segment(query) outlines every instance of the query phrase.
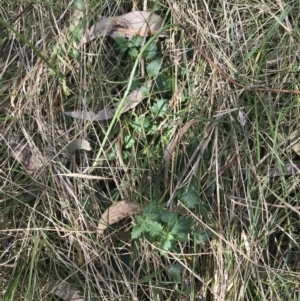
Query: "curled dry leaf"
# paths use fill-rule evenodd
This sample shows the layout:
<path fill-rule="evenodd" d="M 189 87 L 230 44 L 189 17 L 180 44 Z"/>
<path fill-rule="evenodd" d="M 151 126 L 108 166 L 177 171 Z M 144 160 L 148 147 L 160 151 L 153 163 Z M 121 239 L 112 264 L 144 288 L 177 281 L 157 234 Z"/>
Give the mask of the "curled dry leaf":
<path fill-rule="evenodd" d="M 71 116 L 71 117 L 83 120 L 92 121 L 99 121 L 112 119 L 114 115 L 115 111 L 115 110 L 110 108 L 106 108 L 96 113 L 89 111 L 79 111 L 65 112 L 65 115 Z"/>
<path fill-rule="evenodd" d="M 17 134 L 13 133 L 8 129 L 4 128 L 0 128 L 0 145 L 5 144 L 8 148 L 9 157 L 10 155 L 23 166 L 28 174 L 31 175 L 41 170 L 43 165 L 40 159 L 38 154 L 35 150 L 31 150 L 25 140 L 20 138 Z"/>
<path fill-rule="evenodd" d="M 72 154 L 77 150 L 83 150 L 90 151 L 91 149 L 90 143 L 86 140 L 84 139 L 74 139 L 68 144 L 66 148 L 68 153 L 71 155 Z"/>
<path fill-rule="evenodd" d="M 146 11 L 135 11 L 120 16 L 104 18 L 99 21 L 88 30 L 87 30 L 82 39 L 81 44 L 84 44 L 92 40 L 101 36 L 109 36 L 113 38 L 122 37 L 127 39 L 131 39 L 135 35 L 146 36 L 155 34 L 163 25 L 163 19 L 158 15 L 154 13 Z M 167 36 L 166 31 L 159 36 L 166 37 Z"/>
<path fill-rule="evenodd" d="M 71 116 L 71 117 L 83 120 L 90 121 L 100 121 L 112 119 L 116 111 L 116 109 L 108 108 L 106 108 L 96 113 L 89 111 L 81 111 L 65 112 L 65 115 Z M 148 96 L 148 91 L 150 87 L 152 82 L 150 80 L 146 85 L 136 90 L 135 90 L 128 95 L 123 105 L 123 108 L 121 114 L 122 114 L 135 107 L 144 99 Z M 119 101 L 116 105 L 117 108 L 120 104 L 120 102 Z"/>
<path fill-rule="evenodd" d="M 61 284 L 59 280 L 52 280 L 49 284 L 47 288 L 47 291 L 53 294 L 66 301 L 83 301 L 86 299 L 82 296 L 82 293 L 75 287 L 68 283 L 62 283 Z"/>
<path fill-rule="evenodd" d="M 98 225 L 97 232 L 100 236 L 101 235 L 105 232 L 104 231 L 108 226 L 118 222 L 123 219 L 127 217 L 131 216 L 135 214 L 141 214 L 142 210 L 140 204 L 136 202 L 128 201 L 120 201 L 115 204 L 111 205 L 103 214 L 100 220 Z"/>

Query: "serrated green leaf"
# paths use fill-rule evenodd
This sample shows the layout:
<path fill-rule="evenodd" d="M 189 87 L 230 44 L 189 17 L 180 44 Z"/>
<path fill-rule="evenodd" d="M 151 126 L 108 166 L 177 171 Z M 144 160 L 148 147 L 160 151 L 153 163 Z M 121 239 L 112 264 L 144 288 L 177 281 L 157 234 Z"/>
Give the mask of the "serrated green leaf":
<path fill-rule="evenodd" d="M 147 117 L 137 117 L 133 123 L 132 125 L 134 129 L 138 131 L 139 132 L 146 130 L 150 126 L 150 122 Z"/>
<path fill-rule="evenodd" d="M 146 68 L 149 76 L 153 76 L 153 77 L 158 75 L 161 67 L 162 62 L 162 58 L 160 57 L 158 58 L 157 58 L 149 63 Z"/>
<path fill-rule="evenodd" d="M 133 227 L 131 233 L 131 238 L 133 239 L 137 239 L 144 231 L 143 227 L 140 225 L 136 225 L 134 226 Z"/>
<path fill-rule="evenodd" d="M 130 135 L 126 135 L 124 138 L 124 145 L 125 149 L 129 149 L 130 148 L 134 145 L 135 141 L 133 137 Z"/>
<path fill-rule="evenodd" d="M 183 266 L 179 263 L 175 263 L 171 265 L 167 271 L 170 277 L 177 283 L 181 283 L 182 281 L 181 275 L 183 268 Z"/>
<path fill-rule="evenodd" d="M 147 230 L 148 231 L 153 235 L 161 235 L 163 231 L 163 226 L 159 223 L 156 221 L 150 220 L 146 220 L 146 224 Z"/>
<path fill-rule="evenodd" d="M 166 251 L 170 250 L 171 248 L 172 250 L 172 240 L 169 240 L 164 238 L 160 241 L 159 248 L 160 248 Z"/>
<path fill-rule="evenodd" d="M 178 213 L 174 212 L 170 212 L 165 210 L 160 210 L 158 214 L 160 219 L 163 223 L 168 224 L 172 219 L 176 221 L 178 217 Z"/>
<path fill-rule="evenodd" d="M 136 58 L 138 56 L 139 52 L 137 49 L 138 48 L 130 48 L 129 53 L 128 51 L 129 55 L 133 58 Z"/>
<path fill-rule="evenodd" d="M 143 41 L 143 38 L 141 36 L 137 35 L 133 36 L 131 40 L 128 43 L 129 47 L 140 47 Z"/>
<path fill-rule="evenodd" d="M 147 97 L 148 96 L 150 95 L 150 92 L 148 87 L 147 86 L 143 86 L 141 89 L 142 95 L 143 96 Z"/>
<path fill-rule="evenodd" d="M 166 114 L 168 106 L 168 100 L 164 99 L 159 99 L 153 104 L 152 108 L 152 112 L 158 117 L 164 117 Z"/>
<path fill-rule="evenodd" d="M 144 214 L 147 215 L 151 213 L 156 212 L 156 214 L 158 210 L 157 206 L 157 203 L 155 202 L 148 202 L 144 209 Z"/>
<path fill-rule="evenodd" d="M 190 209 L 191 209 L 195 208 L 199 201 L 199 196 L 198 192 L 191 188 L 189 190 L 183 193 L 181 197 L 181 201 L 184 205 Z"/>
<path fill-rule="evenodd" d="M 117 44 L 118 47 L 116 48 L 122 53 L 126 52 L 126 51 L 128 48 L 128 42 L 125 38 L 121 37 L 117 37 L 115 40 Z"/>

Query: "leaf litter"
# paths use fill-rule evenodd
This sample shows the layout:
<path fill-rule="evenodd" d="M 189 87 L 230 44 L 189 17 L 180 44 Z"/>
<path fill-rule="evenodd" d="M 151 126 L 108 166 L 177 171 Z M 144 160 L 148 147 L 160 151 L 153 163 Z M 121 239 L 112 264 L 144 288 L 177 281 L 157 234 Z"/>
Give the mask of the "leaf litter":
<path fill-rule="evenodd" d="M 86 111 L 87 110 L 77 111 L 65 112 L 65 115 L 70 116 L 74 118 L 89 121 L 100 121 L 112 119 L 117 110 L 109 107 L 102 110 L 98 112 Z M 149 88 L 151 87 L 152 81 L 149 81 L 146 85 L 136 90 L 135 90 L 128 95 L 123 106 L 121 113 L 122 114 L 130 110 L 135 108 L 142 100 L 148 97 L 149 93 Z M 116 108 L 119 106 L 121 102 L 116 103 Z"/>
<path fill-rule="evenodd" d="M 96 38 L 103 36 L 109 36 L 114 39 L 121 37 L 127 39 L 131 39 L 135 35 L 146 36 L 156 34 L 160 30 L 163 25 L 164 21 L 160 16 L 154 13 L 146 11 L 135 11 L 119 16 L 103 18 L 99 22 L 95 23 L 92 27 L 85 32 L 81 41 L 81 44 L 84 44 Z M 167 32 L 163 32 L 160 36 L 165 38 L 167 36 Z"/>
<path fill-rule="evenodd" d="M 136 214 L 141 214 L 142 212 L 141 206 L 139 203 L 131 201 L 127 201 L 123 200 L 112 205 L 106 210 L 105 211 L 102 215 L 97 228 L 97 234 L 99 235 L 103 235 L 105 229 L 109 226 L 118 222 L 127 217 L 129 217 Z"/>

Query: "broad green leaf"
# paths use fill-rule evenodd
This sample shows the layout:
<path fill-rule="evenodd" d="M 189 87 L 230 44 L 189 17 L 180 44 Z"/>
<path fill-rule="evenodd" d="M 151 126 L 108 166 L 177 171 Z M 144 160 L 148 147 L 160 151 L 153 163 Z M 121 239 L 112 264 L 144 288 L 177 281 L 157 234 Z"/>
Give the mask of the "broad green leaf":
<path fill-rule="evenodd" d="M 147 230 L 153 235 L 161 235 L 163 230 L 163 226 L 159 223 L 156 221 L 146 219 L 148 220 L 146 220 Z"/>
<path fill-rule="evenodd" d="M 136 58 L 138 56 L 139 52 L 137 49 L 138 48 L 130 48 L 129 53 L 128 51 L 129 55 L 133 58 Z"/>
<path fill-rule="evenodd" d="M 128 43 L 126 39 L 122 37 L 118 37 L 115 39 L 117 44 L 117 49 L 122 53 L 126 52 L 128 48 Z"/>
<path fill-rule="evenodd" d="M 150 127 L 150 122 L 147 117 L 137 117 L 133 123 L 132 125 L 134 129 L 140 132 L 145 130 Z"/>
<path fill-rule="evenodd" d="M 194 189 L 190 188 L 189 190 L 183 193 L 181 197 L 181 201 L 184 205 L 190 209 L 191 209 L 195 208 L 199 201 L 199 194 Z"/>
<path fill-rule="evenodd" d="M 128 46 L 130 47 L 134 47 L 135 48 L 140 47 L 143 41 L 143 38 L 140 36 L 137 35 L 133 36 L 131 40 L 128 42 Z"/>
<path fill-rule="evenodd" d="M 149 76 L 153 76 L 153 77 L 158 75 L 161 67 L 162 62 L 162 58 L 160 57 L 158 58 L 157 58 L 149 63 L 146 68 Z"/>
<path fill-rule="evenodd" d="M 191 229 L 193 221 L 192 219 L 187 217 L 182 216 L 177 219 L 178 220 L 173 221 L 173 225 L 170 228 L 171 233 L 174 235 L 175 239 L 176 239 L 183 242 L 187 241 L 188 237 L 188 234 L 191 233 Z"/>
<path fill-rule="evenodd" d="M 166 114 L 168 107 L 168 100 L 164 99 L 159 99 L 154 103 L 152 107 L 152 111 L 156 116 L 157 117 L 164 117 Z"/>
<path fill-rule="evenodd" d="M 137 225 L 133 226 L 131 234 L 131 238 L 133 239 L 137 239 L 144 231 L 144 227 L 143 229 L 142 225 Z"/>
<path fill-rule="evenodd" d="M 166 239 L 162 239 L 160 242 L 159 247 L 164 250 L 167 251 L 171 249 L 172 247 L 172 241 Z"/>
<path fill-rule="evenodd" d="M 168 224 L 169 224 L 169 222 L 173 219 L 175 222 L 178 218 L 178 213 L 174 212 L 172 212 L 164 210 L 160 210 L 159 215 L 160 218 L 163 223 Z"/>

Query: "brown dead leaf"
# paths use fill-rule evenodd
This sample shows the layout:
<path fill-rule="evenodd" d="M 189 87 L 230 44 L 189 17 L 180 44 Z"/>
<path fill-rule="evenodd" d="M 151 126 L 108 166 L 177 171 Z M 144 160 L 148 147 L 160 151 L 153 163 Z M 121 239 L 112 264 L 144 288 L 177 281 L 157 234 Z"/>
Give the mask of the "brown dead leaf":
<path fill-rule="evenodd" d="M 0 128 L 0 145 L 5 144 L 8 148 L 8 152 L 9 156 L 11 156 L 23 166 L 28 174 L 31 175 L 37 172 L 41 169 L 43 165 L 41 161 L 37 152 L 29 148 L 28 143 L 26 143 L 25 139 L 21 139 L 17 134 L 13 133 L 7 128 Z"/>
<path fill-rule="evenodd" d="M 105 232 L 104 231 L 108 226 L 118 222 L 123 219 L 127 217 L 131 216 L 135 214 L 141 214 L 142 210 L 140 204 L 136 202 L 128 201 L 120 201 L 115 204 L 111 205 L 103 214 L 100 220 L 98 225 L 97 232 L 100 236 L 101 235 Z"/>
<path fill-rule="evenodd" d="M 65 112 L 65 115 L 71 116 L 71 117 L 83 120 L 90 121 L 100 121 L 112 119 L 116 111 L 116 109 L 108 108 L 106 108 L 96 113 L 89 111 L 81 111 Z M 150 88 L 152 82 L 150 80 L 146 85 L 136 90 L 135 90 L 129 94 L 128 95 L 123 106 L 123 108 L 121 114 L 122 114 L 137 106 L 140 102 L 148 96 L 147 90 Z M 120 104 L 120 102 L 119 101 L 116 105 L 117 108 Z"/>
<path fill-rule="evenodd" d="M 75 139 L 71 141 L 66 147 L 67 152 L 71 155 L 72 154 L 77 150 L 83 150 L 90 151 L 91 149 L 90 143 L 87 140 L 83 139 Z"/>
<path fill-rule="evenodd" d="M 158 15 L 154 13 L 146 11 L 135 11 L 120 16 L 104 18 L 99 21 L 88 30 L 87 30 L 82 39 L 81 44 L 84 44 L 92 40 L 101 36 L 109 36 L 113 38 L 122 37 L 127 39 L 131 39 L 135 35 L 146 36 L 155 34 L 163 25 L 163 19 Z M 166 37 L 167 33 L 163 33 L 159 36 Z"/>

